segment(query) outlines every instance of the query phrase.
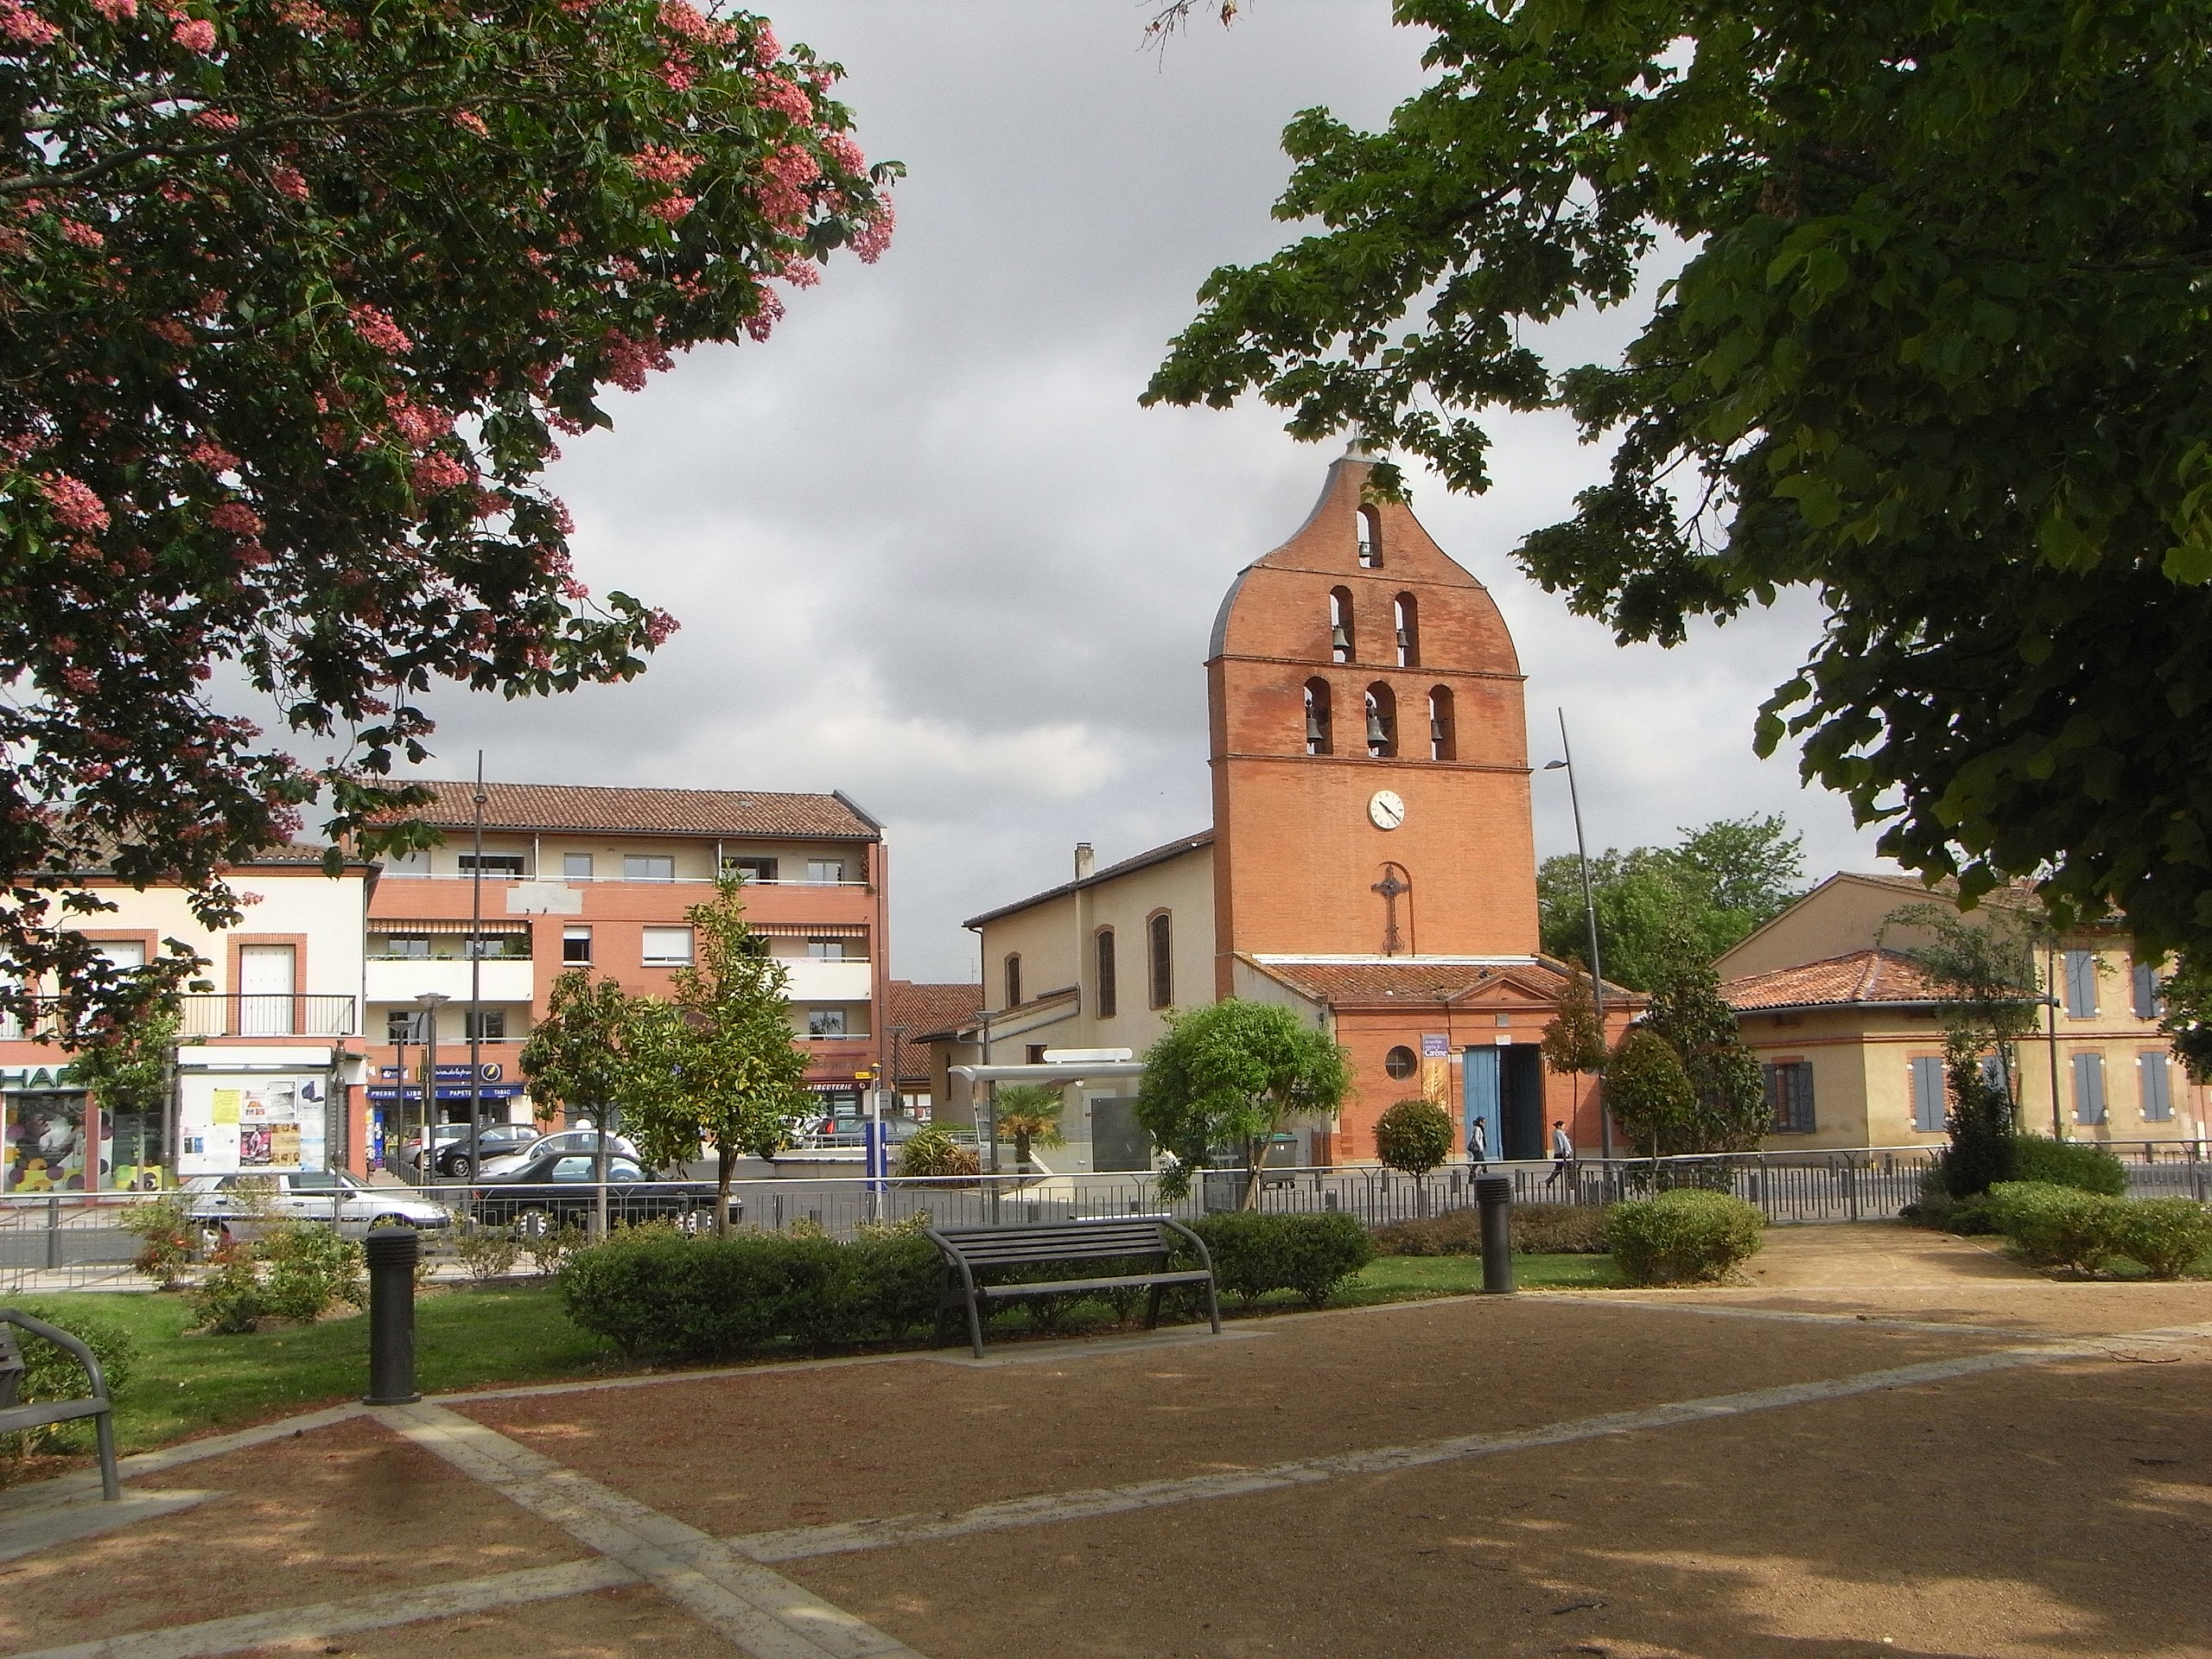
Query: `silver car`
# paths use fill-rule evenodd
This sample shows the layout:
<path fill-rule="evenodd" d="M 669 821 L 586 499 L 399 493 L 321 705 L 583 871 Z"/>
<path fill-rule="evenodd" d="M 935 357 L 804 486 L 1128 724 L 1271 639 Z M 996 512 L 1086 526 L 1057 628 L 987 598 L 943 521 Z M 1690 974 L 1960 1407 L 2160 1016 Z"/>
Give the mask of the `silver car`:
<path fill-rule="evenodd" d="M 256 1223 L 269 1217 L 332 1223 L 347 1236 L 363 1236 L 372 1227 L 405 1223 L 424 1230 L 450 1227 L 453 1215 L 444 1206 L 419 1198 L 406 1189 L 372 1185 L 346 1171 L 250 1172 L 189 1177 L 182 1183 L 194 1223 L 217 1236 L 250 1236 Z"/>
<path fill-rule="evenodd" d="M 596 1155 L 601 1132 L 595 1129 L 568 1129 L 538 1138 L 520 1151 L 485 1159 L 483 1173 L 487 1176 L 500 1175 L 549 1154 Z M 616 1133 L 607 1141 L 610 1156 L 639 1160 L 637 1147 L 626 1138 Z"/>

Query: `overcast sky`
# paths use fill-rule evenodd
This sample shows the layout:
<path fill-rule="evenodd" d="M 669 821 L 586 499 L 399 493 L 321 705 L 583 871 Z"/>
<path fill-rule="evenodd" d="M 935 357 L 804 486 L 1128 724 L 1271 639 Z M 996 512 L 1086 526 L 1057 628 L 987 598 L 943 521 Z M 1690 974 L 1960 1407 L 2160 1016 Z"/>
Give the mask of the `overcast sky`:
<path fill-rule="evenodd" d="M 1267 211 L 1288 173 L 1277 138 L 1294 112 L 1319 104 L 1370 125 L 1420 86 L 1423 34 L 1391 28 L 1384 0 L 1266 0 L 1230 30 L 1201 22 L 1161 53 L 1141 47 L 1148 6 L 1116 0 L 813 0 L 771 9 L 779 34 L 841 61 L 868 155 L 907 162 L 893 246 L 873 269 L 841 257 L 766 344 L 697 351 L 638 394 L 608 393 L 616 429 L 569 442 L 554 480 L 574 509 L 582 574 L 671 607 L 683 625 L 638 683 L 530 704 L 442 696 L 437 776 L 464 776 L 480 744 L 491 777 L 516 781 L 845 791 L 887 825 L 893 860 L 894 972 L 919 979 L 973 979 L 976 947 L 961 918 L 1066 878 L 1078 839 L 1109 862 L 1209 822 L 1202 663 L 1211 619 L 1232 575 L 1296 530 L 1340 445 L 1294 444 L 1270 410 L 1140 410 L 1135 400 L 1211 268 L 1266 256 L 1290 234 Z M 1604 463 L 1561 419 L 1500 417 L 1493 492 L 1460 499 L 1414 474 L 1414 510 L 1444 548 L 1495 592 L 1524 664 L 1534 759 L 1557 753 L 1555 707 L 1572 721 L 1592 848 L 1672 840 L 1678 825 L 1778 810 L 1806 836 L 1810 874 L 1875 862 L 1837 799 L 1798 787 L 1793 760 L 1758 762 L 1750 748 L 1756 706 L 1802 660 L 1819 621 L 1809 601 L 1696 637 L 1681 650 L 1625 649 L 1521 578 L 1508 555 L 1525 531 L 1560 518 Z M 1560 354 L 1608 355 L 1634 327 L 1619 316 L 1573 321 L 1550 334 Z M 1535 781 L 1539 851 L 1573 849 L 1564 785 L 1558 773 Z"/>

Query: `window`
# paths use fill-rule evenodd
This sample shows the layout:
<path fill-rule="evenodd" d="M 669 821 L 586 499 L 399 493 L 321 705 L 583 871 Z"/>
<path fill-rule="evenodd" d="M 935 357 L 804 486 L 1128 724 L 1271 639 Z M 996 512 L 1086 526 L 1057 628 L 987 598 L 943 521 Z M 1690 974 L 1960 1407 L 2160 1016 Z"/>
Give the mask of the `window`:
<path fill-rule="evenodd" d="M 2097 962 L 2095 953 L 2087 950 L 2068 950 L 2063 952 L 2064 1006 L 2068 1017 L 2078 1019 L 2094 1018 L 2098 1013 L 2096 974 Z"/>
<path fill-rule="evenodd" d="M 2147 1122 L 2170 1122 L 2172 1116 L 2169 1051 L 2162 1049 L 2139 1052 L 2138 1061 L 2141 1116 Z"/>
<path fill-rule="evenodd" d="M 427 1010 L 407 1010 L 396 1009 L 386 1012 L 386 1041 L 395 1044 L 425 1044 L 429 1036 L 429 1014 Z"/>
<path fill-rule="evenodd" d="M 693 935 L 690 927 L 648 926 L 643 929 L 641 959 L 645 965 L 688 965 L 693 961 Z"/>
<path fill-rule="evenodd" d="M 822 1008 L 810 1011 L 808 1014 L 808 1035 L 811 1038 L 841 1038 L 847 1035 L 846 1014 L 842 1008 Z"/>
<path fill-rule="evenodd" d="M 2164 1009 L 2157 962 L 2133 961 L 2132 971 L 2133 1011 L 2138 1020 L 2152 1020 L 2163 1018 Z"/>
<path fill-rule="evenodd" d="M 592 929 L 587 925 L 564 926 L 563 936 L 563 961 L 570 963 L 589 963 L 592 960 Z"/>
<path fill-rule="evenodd" d="M 1172 912 L 1162 912 L 1152 917 L 1147 925 L 1149 1005 L 1155 1009 L 1164 1009 L 1172 1006 L 1173 995 Z"/>
<path fill-rule="evenodd" d="M 1033 1065 L 1044 1064 L 1046 1049 L 1046 1044 L 1032 1044 L 1026 1046 L 1026 1063 Z"/>
<path fill-rule="evenodd" d="M 1352 596 L 1347 588 L 1339 587 L 1331 590 L 1329 597 L 1329 614 L 1332 660 L 1341 664 L 1351 663 L 1356 659 L 1355 625 Z"/>
<path fill-rule="evenodd" d="M 808 957 L 814 960 L 842 962 L 846 959 L 846 942 L 840 938 L 810 938 L 806 941 Z"/>
<path fill-rule="evenodd" d="M 1304 688 L 1305 752 L 1310 755 L 1325 755 L 1332 753 L 1332 709 L 1330 688 L 1326 681 L 1318 678 L 1307 680 Z"/>
<path fill-rule="evenodd" d="M 486 876 L 518 877 L 524 875 L 524 858 L 521 854 L 485 854 L 480 856 L 472 853 L 459 855 L 458 867 L 464 874 L 473 874 L 480 869 Z"/>
<path fill-rule="evenodd" d="M 17 1007 L 10 1007 L 0 1011 L 0 1039 L 19 1039 L 25 1035 L 25 1028 L 21 1012 Z M 0 982 L 0 988 L 10 994 L 19 993 L 22 988 L 20 981 Z"/>
<path fill-rule="evenodd" d="M 594 873 L 594 856 L 588 853 L 568 852 L 563 855 L 563 875 L 569 879 L 590 880 Z"/>
<path fill-rule="evenodd" d="M 245 1036 L 288 1036 L 293 1034 L 296 954 L 294 945 L 241 945 L 238 954 L 238 1034 Z"/>
<path fill-rule="evenodd" d="M 844 861 L 838 859 L 809 859 L 807 865 L 807 883 L 813 885 L 841 885 L 846 879 Z"/>
<path fill-rule="evenodd" d="M 1771 1131 L 1779 1134 L 1810 1134 L 1815 1129 L 1813 1072 L 1809 1061 L 1766 1063 L 1763 1067 Z"/>
<path fill-rule="evenodd" d="M 390 935 L 385 937 L 379 955 L 393 958 L 411 959 L 428 958 L 431 954 L 431 940 L 427 935 Z"/>
<path fill-rule="evenodd" d="M 1420 647 L 1417 601 L 1411 593 L 1401 593 L 1394 601 L 1394 636 L 1397 666 L 1414 667 L 1420 664 Z"/>
<path fill-rule="evenodd" d="M 1022 1000 L 1021 960 L 1019 953 L 1010 953 L 1004 959 L 1003 968 L 1005 998 L 1005 1006 L 1010 1007 L 1019 1005 Z"/>
<path fill-rule="evenodd" d="M 778 879 L 778 861 L 775 857 L 741 856 L 724 859 L 724 870 L 741 875 L 746 884 L 774 883 Z"/>
<path fill-rule="evenodd" d="M 92 941 L 92 948 L 111 966 L 119 970 L 143 967 L 146 960 L 146 946 L 141 940 Z"/>
<path fill-rule="evenodd" d="M 472 957 L 487 959 L 522 954 L 520 947 L 526 946 L 527 936 L 496 934 L 461 939 L 460 954 L 465 958 Z"/>
<path fill-rule="evenodd" d="M 427 849 L 418 849 L 402 853 L 386 855 L 382 866 L 385 874 L 427 875 L 430 873 L 430 859 Z"/>
<path fill-rule="evenodd" d="M 1414 1052 L 1409 1047 L 1402 1045 L 1391 1048 L 1386 1055 L 1384 1063 L 1386 1071 L 1392 1079 L 1402 1080 L 1412 1076 L 1416 1069 L 1417 1064 Z"/>
<path fill-rule="evenodd" d="M 1370 758 L 1392 758 L 1397 753 L 1397 739 L 1395 695 L 1387 684 L 1377 683 L 1370 686 L 1365 695 L 1366 741 Z"/>
<path fill-rule="evenodd" d="M 1941 1057 L 1923 1057 L 1911 1059 L 1913 1128 L 1919 1133 L 1942 1133 L 1946 1127 L 1947 1090 L 1944 1062 Z"/>
<path fill-rule="evenodd" d="M 1096 1014 L 1101 1019 L 1115 1017 L 1117 1007 L 1117 993 L 1114 930 L 1103 927 L 1095 934 L 1096 970 Z"/>
<path fill-rule="evenodd" d="M 667 881 L 674 880 L 673 855 L 625 855 L 623 861 L 623 880 L 635 881 Z"/>
<path fill-rule="evenodd" d="M 1447 687 L 1438 686 L 1432 689 L 1428 699 L 1431 760 L 1441 761 L 1456 760 L 1456 728 L 1452 694 Z"/>
<path fill-rule="evenodd" d="M 1379 516 L 1372 506 L 1362 506 L 1358 512 L 1357 524 L 1358 563 L 1364 569 L 1380 569 L 1382 563 L 1382 543 L 1379 529 Z"/>
<path fill-rule="evenodd" d="M 2075 1053 L 2069 1058 L 2073 1077 L 2074 1121 L 2078 1125 L 2099 1125 L 2106 1122 L 2103 1057 L 2099 1052 Z"/>
<path fill-rule="evenodd" d="M 464 1039 L 487 1041 L 503 1041 L 506 1035 L 506 1014 L 505 1009 L 485 1009 L 477 1011 L 464 1010 Z"/>

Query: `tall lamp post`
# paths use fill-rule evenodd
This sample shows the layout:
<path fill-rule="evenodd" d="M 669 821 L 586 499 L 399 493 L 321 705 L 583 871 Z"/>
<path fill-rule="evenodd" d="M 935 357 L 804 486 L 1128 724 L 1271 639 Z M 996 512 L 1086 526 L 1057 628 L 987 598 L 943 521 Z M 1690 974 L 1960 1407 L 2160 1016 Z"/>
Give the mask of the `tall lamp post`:
<path fill-rule="evenodd" d="M 1580 873 L 1585 903 L 1593 1006 L 1600 1048 L 1605 1047 L 1605 1035 L 1603 973 L 1586 847 L 1579 801 L 1579 792 L 1562 707 L 1558 712 L 1564 759 L 1546 763 L 1544 771 L 1566 769 L 1570 788 L 1570 798 L 1577 839 Z M 1609 1166 L 1613 1155 L 1609 1109 L 1603 1096 L 1602 1077 L 1599 1082 L 1599 1121 L 1601 1156 Z"/>
<path fill-rule="evenodd" d="M 448 993 L 423 992 L 415 1000 L 424 1011 L 426 1056 L 422 1112 L 423 1118 L 422 1181 L 424 1185 L 435 1185 L 437 1175 L 434 1135 L 435 1103 L 437 1092 L 437 1022 L 440 1007 L 451 1000 Z"/>

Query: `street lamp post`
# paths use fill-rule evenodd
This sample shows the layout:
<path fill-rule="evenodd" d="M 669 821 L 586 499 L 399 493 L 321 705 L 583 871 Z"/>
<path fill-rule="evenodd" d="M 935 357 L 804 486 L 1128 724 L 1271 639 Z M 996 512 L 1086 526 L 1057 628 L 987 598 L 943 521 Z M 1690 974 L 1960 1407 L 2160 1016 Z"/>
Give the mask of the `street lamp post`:
<path fill-rule="evenodd" d="M 437 1091 L 437 1022 L 440 1007 L 452 999 L 446 993 L 423 992 L 415 999 L 424 1013 L 426 1057 L 422 1110 L 423 1135 L 421 1179 L 424 1185 L 435 1185 L 436 1179 L 434 1134 L 435 1102 Z"/>
<path fill-rule="evenodd" d="M 483 751 L 479 750 L 474 805 L 474 846 L 471 930 L 469 939 L 470 970 L 470 995 L 467 1018 L 470 1066 L 468 1166 L 472 1180 L 480 1172 L 481 1165 L 481 1041 L 482 1026 L 481 976 L 483 949 L 482 927 L 483 839 L 485 809 L 487 800 L 483 780 Z"/>
<path fill-rule="evenodd" d="M 1604 982 L 1586 846 L 1579 801 L 1579 792 L 1562 707 L 1558 712 L 1564 759 L 1546 763 L 1544 770 L 1566 769 L 1570 788 L 1570 798 L 1577 839 L 1579 868 L 1585 903 L 1593 1006 L 1600 1047 L 1605 1047 Z M 1609 1109 L 1604 1099 L 1602 1077 L 1599 1080 L 1601 1156 L 1609 1171 L 1612 1153 Z"/>

